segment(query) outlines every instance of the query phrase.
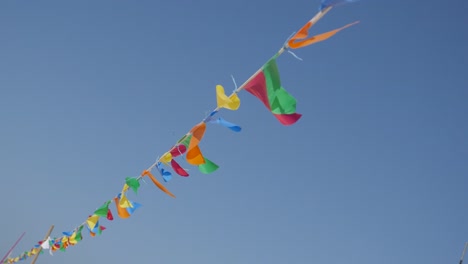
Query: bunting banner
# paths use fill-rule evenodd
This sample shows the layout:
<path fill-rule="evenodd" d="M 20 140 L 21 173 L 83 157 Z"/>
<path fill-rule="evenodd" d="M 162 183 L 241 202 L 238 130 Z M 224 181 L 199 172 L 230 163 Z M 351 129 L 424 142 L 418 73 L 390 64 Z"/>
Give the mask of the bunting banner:
<path fill-rule="evenodd" d="M 282 125 L 292 125 L 299 121 L 302 115 L 296 112 L 297 100 L 282 86 L 276 59 L 285 51 L 304 47 L 328 39 L 340 31 L 357 23 L 355 22 L 325 33 L 314 36 L 309 36 L 309 29 L 335 6 L 355 1 L 357 0 L 322 0 L 318 13 L 290 38 L 285 43 L 277 53 L 270 59 L 245 82 L 234 90 L 230 96 L 226 95 L 223 86 L 219 85 L 215 87 L 217 107 L 206 117 L 181 138 L 166 152 L 159 157 L 150 167 L 142 171 L 140 177 L 127 177 L 120 192 L 97 208 L 79 225 L 72 230 L 64 231 L 57 237 L 49 237 L 39 242 L 31 248 L 15 257 L 9 255 L 14 247 L 12 247 L 0 262 L 0 264 L 13 263 L 35 256 L 47 250 L 51 254 L 57 251 L 64 251 L 82 241 L 84 237 L 83 233 L 88 233 L 90 238 L 101 235 L 106 228 L 101 224 L 105 221 L 114 221 L 114 208 L 119 218 L 126 219 L 132 216 L 142 205 L 129 199 L 128 192 L 138 193 L 140 186 L 140 181 L 147 176 L 159 190 L 173 198 L 177 197 L 168 189 L 152 172 L 155 168 L 164 182 L 170 182 L 173 176 L 171 170 L 181 177 L 189 177 L 188 169 L 180 165 L 176 158 L 184 159 L 189 165 L 196 166 L 201 173 L 206 174 L 212 173 L 219 169 L 219 166 L 205 156 L 200 147 L 207 128 L 207 124 L 219 125 L 237 133 L 242 130 L 240 126 L 230 122 L 217 115 L 221 109 L 236 110 L 240 107 L 241 103 L 238 93 L 243 90 L 258 98 L 263 104 Z"/>

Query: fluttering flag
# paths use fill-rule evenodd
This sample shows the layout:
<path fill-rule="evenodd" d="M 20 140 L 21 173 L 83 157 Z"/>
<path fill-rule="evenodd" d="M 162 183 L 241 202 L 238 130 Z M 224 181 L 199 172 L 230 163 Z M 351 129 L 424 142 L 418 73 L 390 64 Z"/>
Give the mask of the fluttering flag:
<path fill-rule="evenodd" d="M 71 236 L 69 236 L 68 241 L 70 245 L 75 245 L 79 242 L 76 240 L 77 232 L 73 232 Z"/>
<path fill-rule="evenodd" d="M 172 173 L 168 171 L 163 168 L 162 167 L 161 163 L 159 161 L 156 166 L 158 169 L 158 170 L 163 178 L 164 181 L 167 182 L 171 180 L 172 178 Z"/>
<path fill-rule="evenodd" d="M 67 232 L 62 232 L 62 234 L 66 237 L 70 237 L 75 233 L 72 231 L 65 231 Z"/>
<path fill-rule="evenodd" d="M 103 217 L 107 217 L 109 209 L 108 207 L 109 207 L 111 201 L 108 201 L 106 202 L 94 212 L 95 215 Z"/>
<path fill-rule="evenodd" d="M 207 174 L 211 173 L 215 171 L 219 168 L 219 166 L 211 161 L 209 159 L 205 158 L 205 163 L 203 164 L 198 166 L 200 172 Z"/>
<path fill-rule="evenodd" d="M 93 233 L 97 233 L 99 229 L 100 225 L 99 221 L 97 221 L 95 227 L 92 229 L 88 227 L 87 228 L 89 232 Z"/>
<path fill-rule="evenodd" d="M 320 11 L 321 11 L 329 7 L 332 7 L 344 4 L 359 1 L 357 0 L 322 0 L 321 2 Z"/>
<path fill-rule="evenodd" d="M 198 146 L 199 143 L 202 139 L 206 130 L 206 123 L 202 122 L 192 128 L 190 132 L 191 136 L 186 156 L 186 159 L 189 164 L 196 165 L 200 165 L 204 163 L 204 159 Z"/>
<path fill-rule="evenodd" d="M 127 198 L 126 195 L 127 190 L 128 192 L 129 186 L 127 183 L 125 183 L 120 194 L 119 193 L 118 197 L 120 200 L 119 206 L 123 208 L 127 208 L 131 206 L 131 204 Z"/>
<path fill-rule="evenodd" d="M 121 193 L 120 195 L 120 199 L 119 206 L 123 208 L 126 208 L 131 207 L 131 203 L 130 202 L 126 196 L 125 193 Z"/>
<path fill-rule="evenodd" d="M 69 242 L 71 245 L 75 245 L 80 241 L 82 240 L 82 230 L 84 226 L 82 224 L 78 229 L 74 231 L 74 232 L 69 238 Z"/>
<path fill-rule="evenodd" d="M 354 22 L 346 25 L 340 28 L 324 33 L 307 38 L 308 36 L 308 30 L 314 25 L 310 21 L 305 25 L 288 41 L 288 45 L 290 48 L 297 49 L 326 40 L 334 35 L 340 31 L 356 24 L 360 22 L 358 21 Z"/>
<path fill-rule="evenodd" d="M 152 175 L 150 171 L 146 170 L 142 172 L 142 176 L 148 176 L 155 185 L 161 190 L 170 196 L 174 198 L 175 198 L 175 195 L 173 194 L 163 185 Z"/>
<path fill-rule="evenodd" d="M 106 230 L 106 227 L 105 227 L 101 225 L 100 227 L 99 225 L 99 229 L 97 233 L 99 235 L 103 234 L 102 233 L 102 231 Z"/>
<path fill-rule="evenodd" d="M 109 208 L 106 218 L 110 221 L 112 221 L 114 219 L 113 216 L 113 215 L 110 209 Z"/>
<path fill-rule="evenodd" d="M 141 204 L 134 202 L 130 202 L 132 203 L 132 207 L 127 208 L 127 210 L 130 216 L 131 215 L 135 212 L 135 210 L 141 207 Z"/>
<path fill-rule="evenodd" d="M 97 215 L 93 215 L 89 217 L 86 221 L 87 224 L 89 228 L 89 229 L 93 230 L 96 225 L 99 219 L 99 216 Z"/>
<path fill-rule="evenodd" d="M 69 246 L 68 242 L 68 238 L 66 237 L 62 237 L 61 241 L 60 242 L 60 251 L 65 252 L 67 247 Z"/>
<path fill-rule="evenodd" d="M 186 170 L 184 170 L 174 159 L 172 160 L 171 161 L 171 166 L 177 174 L 181 176 L 188 177 L 189 175 Z"/>
<path fill-rule="evenodd" d="M 171 161 L 173 157 L 171 153 L 170 152 L 166 152 L 160 159 L 160 161 L 166 164 L 167 164 Z"/>
<path fill-rule="evenodd" d="M 301 114 L 296 113 L 296 99 L 287 92 L 281 85 L 280 78 L 276 62 L 276 58 L 274 57 L 265 64 L 262 69 L 251 81 L 246 84 L 245 89 L 250 93 L 260 99 L 263 103 L 283 125 L 291 125 L 297 122 L 300 118 Z"/>
<path fill-rule="evenodd" d="M 41 248 L 44 249 L 49 249 L 50 247 L 50 243 L 49 243 L 51 239 L 49 236 L 46 240 L 41 243 L 40 244 Z"/>
<path fill-rule="evenodd" d="M 170 159 L 171 166 L 178 175 L 186 177 L 190 175 L 173 159 L 184 154 L 187 150 L 187 146 L 188 146 L 190 142 L 191 136 L 187 137 L 183 136 L 185 137 L 181 139 L 169 152 L 172 158 Z M 183 144 L 185 143 L 186 145 Z"/>
<path fill-rule="evenodd" d="M 127 210 L 119 205 L 120 203 L 120 199 L 118 197 L 114 197 L 114 203 L 116 206 L 117 212 L 119 217 L 123 219 L 130 217 L 130 216 Z"/>
<path fill-rule="evenodd" d="M 237 94 L 238 93 L 234 93 L 228 97 L 225 93 L 223 86 L 217 84 L 216 89 L 217 107 L 220 108 L 225 108 L 231 110 L 236 110 L 239 108 L 240 104 L 240 100 Z"/>
<path fill-rule="evenodd" d="M 293 49 L 297 49 L 326 40 L 334 35 L 340 31 L 353 25 L 359 22 L 359 21 L 354 22 L 337 29 L 317 35 L 309 37 L 309 29 L 322 17 L 326 14 L 329 9 L 333 6 L 348 2 L 352 2 L 357 0 L 322 0 L 322 4 L 320 10 L 321 10 L 317 20 L 317 16 L 308 21 L 303 27 L 288 40 L 288 47 Z"/>
<path fill-rule="evenodd" d="M 198 146 L 194 146 L 196 147 L 193 147 L 187 152 L 186 157 L 187 162 L 192 165 L 200 165 L 206 162 L 201 151 L 199 147 Z"/>
<path fill-rule="evenodd" d="M 218 124 L 227 128 L 235 132 L 239 132 L 241 131 L 241 127 L 235 124 L 229 122 L 220 117 L 216 118 L 209 119 L 209 123 L 213 123 Z"/>
<path fill-rule="evenodd" d="M 135 193 L 136 195 L 138 191 L 138 190 L 140 186 L 140 183 L 138 179 L 136 178 L 131 177 L 127 177 L 126 179 L 126 183 Z"/>
<path fill-rule="evenodd" d="M 184 144 L 179 144 L 174 147 L 173 148 L 170 152 L 173 158 L 177 157 L 184 154 L 186 152 L 187 148 Z"/>

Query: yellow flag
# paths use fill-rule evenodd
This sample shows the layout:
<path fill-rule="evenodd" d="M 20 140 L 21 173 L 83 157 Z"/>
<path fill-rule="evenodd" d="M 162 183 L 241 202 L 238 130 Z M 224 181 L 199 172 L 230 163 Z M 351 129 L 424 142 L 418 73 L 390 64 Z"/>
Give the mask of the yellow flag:
<path fill-rule="evenodd" d="M 132 205 L 128 199 L 127 198 L 125 194 L 126 193 L 122 193 L 120 198 L 119 205 L 120 207 L 125 208 L 132 207 Z"/>
<path fill-rule="evenodd" d="M 166 164 L 169 164 L 167 163 L 171 162 L 172 158 L 173 158 L 171 153 L 170 152 L 166 152 L 160 159 L 160 161 Z"/>
<path fill-rule="evenodd" d="M 126 208 L 131 207 L 131 204 L 127 198 L 125 194 L 129 188 L 130 187 L 126 184 L 125 183 L 121 192 L 121 197 L 119 202 L 119 206 L 123 208 Z"/>
<path fill-rule="evenodd" d="M 93 215 L 87 219 L 86 222 L 88 225 L 88 227 L 92 230 L 94 229 L 96 225 L 98 220 L 99 220 L 99 216 L 95 215 Z"/>
<path fill-rule="evenodd" d="M 128 218 L 129 216 L 130 218 L 130 215 L 126 209 L 121 207 L 119 204 L 120 203 L 119 198 L 115 197 L 114 200 L 114 202 L 116 206 L 119 217 L 123 218 L 124 219 Z"/>
<path fill-rule="evenodd" d="M 127 192 L 127 191 L 129 188 L 130 187 L 126 184 L 125 183 L 121 192 L 122 194 L 126 192 Z"/>
<path fill-rule="evenodd" d="M 76 230 L 68 239 L 69 244 L 71 245 L 75 245 L 79 242 L 77 241 L 76 240 L 76 233 L 77 235 Z"/>
<path fill-rule="evenodd" d="M 231 110 L 237 110 L 240 106 L 240 100 L 236 93 L 235 93 L 228 97 L 225 93 L 223 86 L 219 85 L 216 86 L 216 90 L 217 104 L 218 108 L 225 108 Z"/>

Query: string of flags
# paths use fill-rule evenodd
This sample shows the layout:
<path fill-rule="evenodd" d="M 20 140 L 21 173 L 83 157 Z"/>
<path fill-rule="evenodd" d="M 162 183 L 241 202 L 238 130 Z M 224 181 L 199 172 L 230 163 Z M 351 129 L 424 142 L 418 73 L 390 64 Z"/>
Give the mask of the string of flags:
<path fill-rule="evenodd" d="M 129 218 L 142 205 L 129 199 L 126 194 L 130 190 L 137 195 L 140 185 L 140 181 L 146 177 L 150 179 L 156 187 L 166 194 L 174 198 L 174 194 L 165 187 L 152 172 L 155 168 L 164 182 L 169 182 L 172 178 L 171 168 L 177 175 L 188 178 L 189 174 L 179 163 L 176 159 L 180 159 L 185 156 L 186 163 L 197 167 L 201 173 L 206 174 L 212 173 L 220 167 L 205 156 L 200 149 L 199 145 L 203 138 L 208 124 L 216 124 L 225 127 L 234 132 L 241 132 L 241 127 L 216 115 L 222 109 L 234 111 L 239 108 L 241 103 L 238 93 L 244 90 L 257 97 L 280 123 L 287 126 L 294 124 L 303 116 L 296 111 L 296 100 L 282 85 L 276 59 L 285 51 L 291 52 L 291 49 L 299 49 L 326 40 L 342 30 L 359 22 L 354 22 L 337 29 L 324 33 L 311 36 L 309 32 L 310 28 L 334 7 L 358 0 L 322 0 L 317 14 L 310 20 L 296 33 L 291 36 L 276 54 L 269 59 L 264 65 L 230 95 L 226 95 L 223 86 L 216 85 L 216 97 L 217 107 L 179 140 L 166 152 L 157 159 L 155 163 L 141 173 L 140 177 L 127 177 L 121 191 L 113 198 L 105 202 L 87 217 L 85 221 L 72 230 L 65 231 L 58 237 L 49 237 L 39 242 L 29 250 L 22 253 L 15 257 L 7 257 L 0 264 L 15 263 L 41 253 L 47 250 L 52 254 L 57 251 L 66 251 L 70 246 L 74 246 L 84 239 L 84 234 L 94 237 L 102 234 L 107 228 L 102 224 L 104 219 L 114 221 L 114 214 L 110 208 L 112 203 L 118 216 L 123 219 Z"/>

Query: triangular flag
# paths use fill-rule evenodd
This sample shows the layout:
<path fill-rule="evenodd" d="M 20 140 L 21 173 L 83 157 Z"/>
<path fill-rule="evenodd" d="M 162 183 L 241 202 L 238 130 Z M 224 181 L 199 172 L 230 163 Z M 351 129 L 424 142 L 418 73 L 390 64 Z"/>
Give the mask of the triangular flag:
<path fill-rule="evenodd" d="M 171 180 L 172 178 L 172 173 L 168 171 L 164 170 L 166 169 L 161 168 L 160 171 L 161 174 L 165 182 L 167 182 Z"/>
<path fill-rule="evenodd" d="M 89 229 L 93 230 L 96 225 L 99 219 L 99 216 L 97 215 L 93 215 L 89 217 L 86 221 L 87 224 L 89 228 Z"/>
<path fill-rule="evenodd" d="M 159 161 L 156 165 L 157 168 L 159 172 L 163 178 L 164 181 L 167 182 L 171 180 L 172 178 L 172 173 L 168 171 L 167 171 L 163 168 L 162 167 L 161 161 L 160 163 Z"/>
<path fill-rule="evenodd" d="M 186 177 L 189 176 L 189 175 L 186 170 L 184 170 L 174 159 L 171 161 L 171 165 L 174 170 L 178 175 Z"/>
<path fill-rule="evenodd" d="M 206 162 L 201 151 L 199 147 L 197 146 L 195 146 L 187 152 L 186 157 L 187 162 L 192 165 L 200 165 Z"/>
<path fill-rule="evenodd" d="M 136 178 L 127 177 L 126 179 L 126 183 L 135 193 L 136 195 L 137 193 L 137 192 L 140 186 L 140 183 L 138 179 Z"/>
<path fill-rule="evenodd" d="M 141 204 L 134 202 L 132 202 L 132 207 L 127 208 L 128 213 L 131 215 L 133 214 L 135 210 L 141 207 Z"/>
<path fill-rule="evenodd" d="M 114 202 L 116 206 L 117 212 L 120 218 L 126 219 L 126 218 L 130 217 L 130 216 L 127 211 L 126 208 L 124 208 L 119 205 L 120 201 L 119 198 L 115 197 L 114 200 Z"/>
<path fill-rule="evenodd" d="M 107 218 L 110 222 L 111 221 L 114 219 L 113 216 L 113 215 L 110 209 L 109 208 L 107 215 L 106 219 Z"/>
<path fill-rule="evenodd" d="M 49 245 L 50 239 L 50 238 L 49 236 L 46 240 L 41 243 L 40 244 L 41 248 L 44 249 L 49 249 L 50 247 L 50 243 Z"/>
<path fill-rule="evenodd" d="M 94 214 L 102 217 L 106 217 L 109 210 L 109 207 L 108 209 L 110 202 L 111 201 L 108 201 L 106 202 L 94 212 Z"/>
<path fill-rule="evenodd" d="M 131 204 L 127 198 L 125 194 L 126 193 L 122 193 L 120 197 L 120 199 L 119 206 L 123 208 L 126 208 L 131 207 Z"/>
<path fill-rule="evenodd" d="M 82 231 L 84 227 L 83 225 L 82 225 L 78 228 L 77 233 L 75 238 L 77 242 L 78 240 L 78 242 L 82 240 L 83 239 L 82 235 Z"/>
<path fill-rule="evenodd" d="M 211 173 L 215 171 L 220 167 L 208 159 L 206 157 L 205 159 L 205 163 L 201 165 L 198 166 L 199 169 L 201 173 L 207 174 Z"/>
<path fill-rule="evenodd" d="M 99 228 L 97 234 L 100 235 L 103 233 L 101 232 L 107 229 L 103 226 L 99 226 Z"/>
<path fill-rule="evenodd" d="M 68 242 L 71 244 L 69 245 L 74 245 L 78 243 L 78 240 L 77 242 L 76 237 L 77 233 L 75 231 L 70 237 L 69 235 Z"/>
<path fill-rule="evenodd" d="M 206 130 L 206 123 L 202 122 L 194 126 L 190 132 L 192 136 L 189 143 L 188 150 L 186 155 L 186 159 L 189 164 L 196 165 L 200 165 L 204 163 L 203 154 L 202 156 L 201 151 L 198 146 L 199 143 L 202 139 Z"/>

